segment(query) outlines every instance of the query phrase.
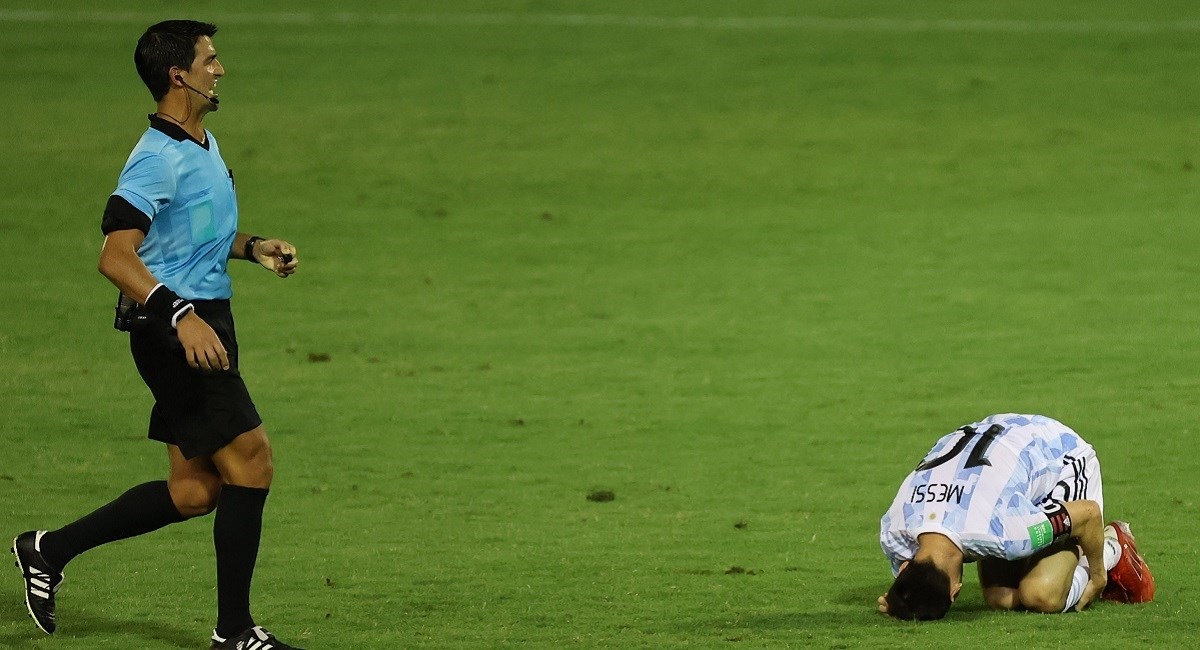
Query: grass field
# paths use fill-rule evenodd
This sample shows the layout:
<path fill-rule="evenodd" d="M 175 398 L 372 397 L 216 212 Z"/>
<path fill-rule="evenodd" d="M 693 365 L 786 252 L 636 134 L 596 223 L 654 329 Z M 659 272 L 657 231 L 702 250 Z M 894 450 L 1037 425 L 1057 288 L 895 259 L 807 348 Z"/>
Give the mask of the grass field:
<path fill-rule="evenodd" d="M 552 648 L 1191 647 L 1198 616 L 1194 440 L 1200 375 L 1200 303 L 1197 299 L 1200 11 L 1192 2 L 894 2 L 457 0 L 452 3 L 266 0 L 241 6 L 200 5 L 191 17 L 218 22 L 217 48 L 226 67 L 220 112 L 207 120 L 238 180 L 243 230 L 288 238 L 300 248 L 301 273 L 285 282 L 244 264 L 233 266 L 243 370 L 275 444 L 277 465 L 255 585 L 258 622 L 309 648 Z M 9 2 L 0 7 L 0 256 L 0 441 L 0 533 L 61 526 L 137 483 L 164 477 L 165 453 L 143 436 L 150 400 L 111 321 L 114 290 L 95 270 L 104 202 L 153 105 L 131 66 L 132 44 L 149 23 L 180 15 L 163 2 Z M 902 478 L 941 433 L 1001 411 L 1040 412 L 1065 421 L 1094 443 L 1104 464 L 1108 516 L 1130 519 L 1159 581 L 1157 602 L 1137 607 L 1101 604 L 1078 616 L 999 614 L 985 609 L 972 571 L 952 614 L 941 624 L 899 624 L 874 612 L 890 574 L 878 546 L 878 521 Z M 0 581 L 0 646 L 18 648 L 202 648 L 215 618 L 210 518 L 95 550 L 72 563 L 59 598 L 59 634 L 42 639 L 25 614 L 15 570 Z M 614 492 L 611 502 L 587 500 L 594 489 Z"/>

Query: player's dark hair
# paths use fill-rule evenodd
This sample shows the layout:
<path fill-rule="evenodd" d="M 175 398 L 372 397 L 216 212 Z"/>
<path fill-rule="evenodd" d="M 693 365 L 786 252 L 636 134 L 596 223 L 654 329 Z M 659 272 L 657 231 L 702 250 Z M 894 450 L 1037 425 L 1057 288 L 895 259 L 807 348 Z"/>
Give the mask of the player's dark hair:
<path fill-rule="evenodd" d="M 156 101 L 160 101 L 167 93 L 170 87 L 169 73 L 172 67 L 190 69 L 195 57 L 195 45 L 199 38 L 205 36 L 212 37 L 217 31 L 217 27 L 213 24 L 187 20 L 170 20 L 151 25 L 139 39 L 134 54 L 134 61 L 138 73 Z"/>
<path fill-rule="evenodd" d="M 912 561 L 906 566 L 897 577 L 885 597 L 889 615 L 902 620 L 937 620 L 943 618 L 951 607 L 950 579 L 947 574 L 928 561 L 918 562 Z"/>

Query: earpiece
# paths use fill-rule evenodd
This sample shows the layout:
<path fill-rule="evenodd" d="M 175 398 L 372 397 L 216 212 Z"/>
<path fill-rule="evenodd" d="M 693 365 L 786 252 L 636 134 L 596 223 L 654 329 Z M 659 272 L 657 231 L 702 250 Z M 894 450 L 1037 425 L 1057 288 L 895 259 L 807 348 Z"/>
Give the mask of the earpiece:
<path fill-rule="evenodd" d="M 186 88 L 206 99 L 213 104 L 214 108 L 219 104 L 219 99 L 206 93 L 202 92 L 188 84 L 182 77 L 180 74 L 176 74 L 174 78 Z"/>

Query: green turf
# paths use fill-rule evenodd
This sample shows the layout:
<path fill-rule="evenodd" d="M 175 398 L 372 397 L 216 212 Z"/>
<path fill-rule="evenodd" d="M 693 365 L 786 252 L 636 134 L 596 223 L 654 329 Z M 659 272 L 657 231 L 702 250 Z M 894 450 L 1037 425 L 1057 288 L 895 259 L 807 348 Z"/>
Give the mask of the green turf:
<path fill-rule="evenodd" d="M 284 282 L 244 264 L 233 269 L 243 368 L 275 444 L 277 465 L 254 594 L 259 622 L 311 648 L 676 647 L 735 648 L 984 647 L 1190 647 L 1196 622 L 1195 396 L 1200 386 L 1200 308 L 1195 297 L 1200 31 L 1194 3 L 875 2 L 467 1 L 449 3 L 266 1 L 196 13 L 221 25 L 222 109 L 208 121 L 237 176 L 244 230 L 287 237 L 300 248 L 302 273 Z M 0 521 L 7 532 L 61 525 L 139 482 L 163 477 L 164 451 L 143 437 L 150 401 L 110 320 L 114 289 L 95 271 L 102 206 L 152 104 L 131 67 L 132 44 L 148 23 L 175 15 L 164 2 L 15 2 L 0 7 L 0 256 L 0 404 Z M 1079 616 L 988 613 L 969 572 L 963 596 L 943 624 L 899 624 L 873 611 L 890 574 L 877 546 L 878 520 L 900 480 L 939 434 L 991 412 L 1043 412 L 1071 424 L 1096 446 L 1104 464 L 1108 515 L 1131 519 L 1158 578 L 1158 601 L 1140 608 L 1102 604 Z M 56 639 L 41 639 L 25 616 L 15 571 L 0 598 L 0 646 L 20 648 L 202 648 L 214 618 L 210 518 L 90 552 L 68 568 Z M 590 490 L 612 490 L 613 502 L 587 501 Z"/>

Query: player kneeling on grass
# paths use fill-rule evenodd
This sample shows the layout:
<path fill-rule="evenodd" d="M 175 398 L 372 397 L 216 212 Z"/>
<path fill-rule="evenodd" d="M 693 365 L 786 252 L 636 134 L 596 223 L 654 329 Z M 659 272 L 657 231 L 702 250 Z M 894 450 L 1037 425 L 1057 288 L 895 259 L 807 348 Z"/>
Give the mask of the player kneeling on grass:
<path fill-rule="evenodd" d="M 980 584 L 987 604 L 995 609 L 1049 613 L 1081 610 L 1096 598 L 1129 603 L 1152 601 L 1156 584 L 1125 521 L 1103 525 L 1103 495 L 1099 461 L 1092 446 L 1061 422 L 1039 415 L 1002 414 L 968 425 L 942 437 L 903 482 L 895 499 L 881 520 L 880 544 L 893 567 L 894 583 L 878 601 L 880 611 L 905 620 L 936 620 L 944 617 L 961 589 L 964 563 L 977 561 Z"/>

